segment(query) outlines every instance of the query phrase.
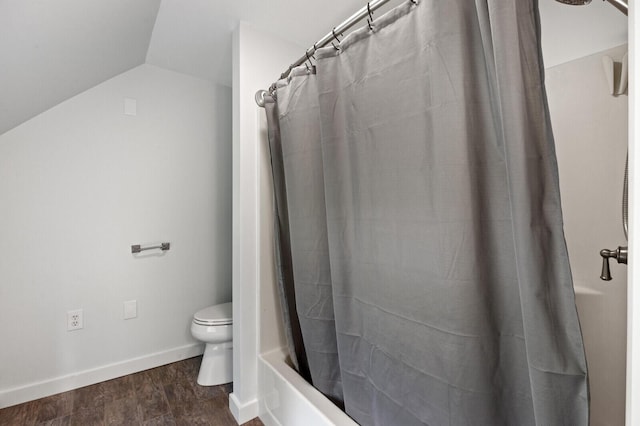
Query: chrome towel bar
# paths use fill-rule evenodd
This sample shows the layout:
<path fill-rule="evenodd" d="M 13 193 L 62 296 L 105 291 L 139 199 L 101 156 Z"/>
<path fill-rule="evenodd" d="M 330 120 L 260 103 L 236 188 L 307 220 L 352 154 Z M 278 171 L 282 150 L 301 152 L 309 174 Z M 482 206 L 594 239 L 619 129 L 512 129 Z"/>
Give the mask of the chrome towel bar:
<path fill-rule="evenodd" d="M 155 246 L 143 247 L 140 245 L 132 245 L 131 248 L 131 253 L 136 254 L 134 253 L 139 253 L 146 250 L 159 249 L 163 250 L 161 251 L 166 251 L 170 250 L 170 244 L 169 242 L 165 242 Z"/>

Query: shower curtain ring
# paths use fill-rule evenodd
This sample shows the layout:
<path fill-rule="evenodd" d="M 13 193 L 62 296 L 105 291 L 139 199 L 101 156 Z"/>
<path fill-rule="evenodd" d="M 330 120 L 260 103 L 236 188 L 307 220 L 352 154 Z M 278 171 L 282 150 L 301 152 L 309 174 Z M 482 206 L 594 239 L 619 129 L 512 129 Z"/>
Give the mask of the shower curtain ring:
<path fill-rule="evenodd" d="M 370 6 L 370 2 L 367 3 L 367 7 L 369 18 L 372 22 L 373 20 L 373 12 L 371 10 Z"/>
<path fill-rule="evenodd" d="M 418 5 L 418 0 L 410 0 L 410 2 L 414 5 Z"/>
<path fill-rule="evenodd" d="M 313 64 L 311 60 L 311 58 L 315 59 L 315 57 L 312 53 L 311 56 L 310 58 L 310 56 L 308 52 L 309 51 L 305 51 L 305 53 L 306 57 L 309 62 L 310 65 L 313 66 Z"/>
<path fill-rule="evenodd" d="M 335 26 L 332 30 L 332 33 L 335 40 L 339 43 L 341 42 L 341 41 L 336 34 L 335 30 Z M 342 32 L 340 35 L 343 36 Z"/>
<path fill-rule="evenodd" d="M 337 45 L 333 42 L 331 42 L 331 44 L 334 48 L 336 51 L 340 51 L 341 50 L 339 46 L 335 46 Z"/>

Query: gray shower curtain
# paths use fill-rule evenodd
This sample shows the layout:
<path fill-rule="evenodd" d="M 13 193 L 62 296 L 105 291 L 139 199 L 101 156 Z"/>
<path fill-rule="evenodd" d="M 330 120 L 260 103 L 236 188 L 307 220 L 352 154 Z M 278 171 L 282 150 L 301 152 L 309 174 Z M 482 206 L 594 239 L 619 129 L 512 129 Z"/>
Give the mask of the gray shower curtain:
<path fill-rule="evenodd" d="M 588 396 L 586 366 L 563 230 L 556 160 L 544 89 L 538 9 L 536 0 L 420 0 L 417 5 L 408 1 L 375 21 L 372 31 L 367 26 L 349 35 L 338 46 L 318 50 L 316 69 L 296 68 L 288 79 L 279 82 L 267 109 L 270 137 L 279 218 L 287 217 L 288 235 L 277 242 L 277 249 L 291 260 L 292 275 L 280 275 L 280 283 L 294 290 L 295 306 L 288 312 L 299 319 L 298 329 L 313 385 L 338 403 L 344 403 L 345 411 L 362 425 L 588 425 Z"/>

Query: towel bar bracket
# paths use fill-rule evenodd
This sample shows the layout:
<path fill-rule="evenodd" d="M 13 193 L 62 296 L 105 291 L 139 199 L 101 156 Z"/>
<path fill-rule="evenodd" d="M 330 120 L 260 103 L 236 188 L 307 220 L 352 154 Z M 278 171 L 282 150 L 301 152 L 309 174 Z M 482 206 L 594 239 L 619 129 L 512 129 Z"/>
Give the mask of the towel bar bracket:
<path fill-rule="evenodd" d="M 142 247 L 141 245 L 132 245 L 131 248 L 131 253 L 135 254 L 143 251 L 155 249 L 159 249 L 163 251 L 167 251 L 170 250 L 170 244 L 169 242 L 165 242 L 158 245 L 146 247 Z"/>

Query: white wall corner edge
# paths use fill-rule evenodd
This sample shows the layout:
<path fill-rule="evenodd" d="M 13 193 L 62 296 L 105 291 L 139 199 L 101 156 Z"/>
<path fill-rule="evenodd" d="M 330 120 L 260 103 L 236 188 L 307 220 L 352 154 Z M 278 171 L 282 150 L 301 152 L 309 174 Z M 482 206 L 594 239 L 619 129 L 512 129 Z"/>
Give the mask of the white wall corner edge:
<path fill-rule="evenodd" d="M 237 422 L 241 425 L 259 416 L 259 399 L 254 399 L 250 401 L 243 403 L 238 399 L 234 393 L 230 393 L 229 396 L 229 408 L 233 416 Z"/>
<path fill-rule="evenodd" d="M 32 383 L 24 386 L 0 391 L 0 409 L 14 405 L 64 392 L 131 374 L 200 355 L 204 352 L 204 345 L 195 343 L 187 345 L 103 366 L 39 382 Z"/>

